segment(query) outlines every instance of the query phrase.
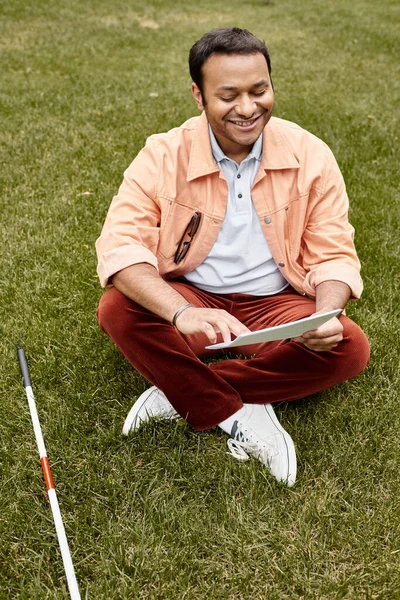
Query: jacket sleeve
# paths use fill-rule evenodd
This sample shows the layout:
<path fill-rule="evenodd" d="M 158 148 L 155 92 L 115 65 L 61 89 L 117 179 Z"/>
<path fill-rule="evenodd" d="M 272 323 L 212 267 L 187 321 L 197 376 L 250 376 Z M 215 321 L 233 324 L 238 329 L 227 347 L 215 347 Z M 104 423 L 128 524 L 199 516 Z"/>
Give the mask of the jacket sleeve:
<path fill-rule="evenodd" d="M 307 294 L 315 297 L 315 289 L 321 282 L 329 280 L 336 280 L 344 282 L 350 287 L 353 299 L 359 298 L 362 292 L 363 285 L 360 275 L 360 263 L 357 256 L 354 244 L 354 230 L 348 220 L 349 203 L 343 178 L 335 159 L 329 148 L 324 143 L 325 153 L 325 164 L 320 184 L 313 189 L 310 195 L 309 212 L 306 228 L 303 235 L 303 264 L 307 273 L 304 288 Z"/>
<path fill-rule="evenodd" d="M 109 285 L 109 279 L 112 275 L 125 268 L 134 264 L 146 262 L 158 268 L 156 254 L 159 239 L 160 207 L 156 198 L 157 181 L 159 176 L 160 166 L 157 150 L 157 143 L 149 138 L 146 144 L 125 172 L 123 181 L 116 196 L 112 200 L 100 237 L 96 240 L 96 249 L 98 260 L 97 270 L 102 287 Z"/>

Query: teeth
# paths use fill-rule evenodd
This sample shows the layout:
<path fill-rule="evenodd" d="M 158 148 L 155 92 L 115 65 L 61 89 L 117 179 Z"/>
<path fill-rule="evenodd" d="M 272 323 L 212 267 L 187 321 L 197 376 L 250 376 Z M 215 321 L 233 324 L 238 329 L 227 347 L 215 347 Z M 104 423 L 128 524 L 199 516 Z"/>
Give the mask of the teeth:
<path fill-rule="evenodd" d="M 251 121 L 243 121 L 245 122 L 238 121 L 234 121 L 235 124 L 239 126 L 245 127 L 246 126 L 252 125 L 255 121 L 255 119 Z"/>

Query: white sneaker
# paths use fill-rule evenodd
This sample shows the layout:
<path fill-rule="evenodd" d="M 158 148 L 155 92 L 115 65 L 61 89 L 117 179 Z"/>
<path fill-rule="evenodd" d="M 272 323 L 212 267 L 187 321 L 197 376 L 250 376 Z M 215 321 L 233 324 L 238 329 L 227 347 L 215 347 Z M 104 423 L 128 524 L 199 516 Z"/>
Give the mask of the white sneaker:
<path fill-rule="evenodd" d="M 231 432 L 231 438 L 227 443 L 231 454 L 237 459 L 245 460 L 249 458 L 248 454 L 252 455 L 265 464 L 276 479 L 290 487 L 295 484 L 297 466 L 295 449 L 293 440 L 280 424 L 275 414 L 271 404 L 260 405 L 254 404 L 244 404 L 245 411 L 244 415 L 234 422 Z"/>
<path fill-rule="evenodd" d="M 164 393 L 154 386 L 148 389 L 140 396 L 132 407 L 125 420 L 122 431 L 124 435 L 137 431 L 143 423 L 147 422 L 152 418 L 164 419 L 171 420 L 181 418 L 169 402 Z"/>

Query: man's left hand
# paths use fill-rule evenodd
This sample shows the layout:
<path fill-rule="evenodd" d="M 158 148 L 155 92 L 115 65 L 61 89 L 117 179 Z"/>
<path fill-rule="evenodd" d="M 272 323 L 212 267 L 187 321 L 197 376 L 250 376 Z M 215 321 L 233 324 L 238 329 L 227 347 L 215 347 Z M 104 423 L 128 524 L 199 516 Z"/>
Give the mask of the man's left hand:
<path fill-rule="evenodd" d="M 336 347 L 343 338 L 343 326 L 338 318 L 334 317 L 322 325 L 317 329 L 304 333 L 303 335 L 292 339 L 296 342 L 301 343 L 311 350 L 318 352 L 330 351 Z"/>

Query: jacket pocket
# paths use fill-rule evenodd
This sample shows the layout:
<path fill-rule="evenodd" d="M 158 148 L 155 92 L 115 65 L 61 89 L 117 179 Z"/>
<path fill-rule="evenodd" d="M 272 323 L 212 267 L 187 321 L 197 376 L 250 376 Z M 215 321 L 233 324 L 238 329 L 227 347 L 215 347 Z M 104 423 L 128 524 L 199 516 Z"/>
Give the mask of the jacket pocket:
<path fill-rule="evenodd" d="M 159 254 L 165 259 L 169 260 L 173 258 L 177 251 L 178 247 L 191 220 L 196 211 L 193 207 L 187 207 L 177 203 L 170 201 L 169 209 L 165 219 L 161 218 L 159 242 L 157 250 L 157 254 Z"/>

